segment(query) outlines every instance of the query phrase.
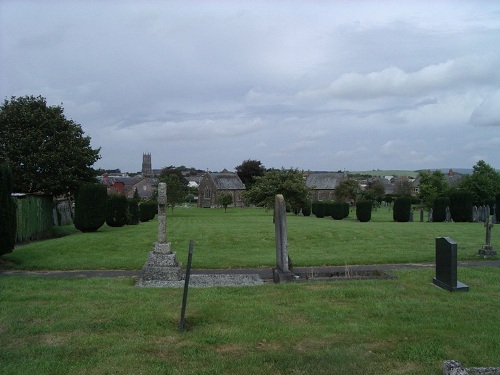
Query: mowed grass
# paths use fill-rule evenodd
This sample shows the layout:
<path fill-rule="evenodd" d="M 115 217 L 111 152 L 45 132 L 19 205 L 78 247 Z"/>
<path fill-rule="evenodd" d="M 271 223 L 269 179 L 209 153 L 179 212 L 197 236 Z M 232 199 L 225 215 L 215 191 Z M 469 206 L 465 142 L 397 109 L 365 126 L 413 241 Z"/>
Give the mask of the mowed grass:
<path fill-rule="evenodd" d="M 365 280 L 234 287 L 190 289 L 188 301 L 185 332 L 179 334 L 178 327 L 183 289 L 139 288 L 133 286 L 134 280 L 125 278 L 49 279 L 38 277 L 0 276 L 0 335 L 2 339 L 0 350 L 0 373 L 9 374 L 280 374 L 440 374 L 443 360 L 458 359 L 467 367 L 500 365 L 500 274 L 496 268 L 461 268 L 458 277 L 472 288 L 466 293 L 449 293 L 432 285 L 433 269 L 398 271 L 394 280 Z"/>
<path fill-rule="evenodd" d="M 458 269 L 459 280 L 470 286 L 470 291 L 453 293 L 436 288 L 432 283 L 434 269 L 395 271 L 396 280 L 359 280 L 195 289 L 189 291 L 185 333 L 178 332 L 183 289 L 138 288 L 133 278 L 45 278 L 38 276 L 0 276 L 0 374 L 319 374 L 440 374 L 443 360 L 455 358 L 468 367 L 500 366 L 500 273 L 497 268 L 475 267 Z M 475 255 L 485 240 L 484 226 L 478 223 L 394 223 L 388 209 L 378 209 L 370 223 L 359 223 L 353 217 L 340 221 L 288 215 L 289 250 L 295 265 L 345 265 L 379 263 L 434 262 L 435 237 L 448 236 L 457 241 L 460 260 L 482 260 Z M 199 268 L 272 267 L 275 263 L 273 213 L 260 209 L 231 209 L 225 214 L 223 210 L 177 208 L 167 217 L 168 237 L 181 262 L 186 262 L 189 239 L 195 240 L 194 266 Z M 4 267 L 23 269 L 141 269 L 157 236 L 157 221 L 120 228 L 103 227 L 96 233 L 79 233 L 71 227 L 58 228 L 68 236 L 21 246 L 1 258 L 9 261 Z M 492 245 L 500 246 L 493 227 Z"/>
<path fill-rule="evenodd" d="M 397 223 L 392 220 L 392 210 L 381 208 L 372 213 L 372 221 L 360 224 L 355 218 L 355 212 L 351 212 L 349 218 L 339 221 L 328 218 L 304 217 L 291 214 L 287 216 L 289 253 L 295 266 L 306 266 L 433 262 L 435 257 L 435 237 L 450 237 L 458 243 L 458 260 L 481 260 L 476 254 L 485 241 L 485 229 L 482 223 L 430 223 L 426 221 L 420 223 L 418 212 L 415 213 L 415 223 Z M 272 267 L 275 263 L 275 238 L 272 211 L 252 208 L 230 208 L 225 214 L 223 209 L 178 208 L 167 212 L 167 236 L 180 262 L 186 263 L 189 239 L 195 241 L 193 268 L 219 268 Z M 40 270 L 69 269 L 141 269 L 157 237 L 157 219 L 150 222 L 119 228 L 112 228 L 105 225 L 95 233 L 81 233 L 72 227 L 55 228 L 68 236 L 19 246 L 12 253 L 1 257 L 9 262 L 4 268 Z M 492 235 L 492 245 L 496 248 L 500 247 L 500 242 L 493 228 Z"/>

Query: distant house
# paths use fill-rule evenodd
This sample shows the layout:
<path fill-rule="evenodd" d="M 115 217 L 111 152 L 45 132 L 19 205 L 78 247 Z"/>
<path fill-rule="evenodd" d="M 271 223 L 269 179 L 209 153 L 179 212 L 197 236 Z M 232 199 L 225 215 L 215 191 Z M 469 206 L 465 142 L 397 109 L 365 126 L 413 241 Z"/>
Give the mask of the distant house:
<path fill-rule="evenodd" d="M 334 200 L 334 193 L 335 189 L 341 181 L 347 178 L 346 173 L 342 172 L 308 172 L 306 179 L 306 185 L 310 192 L 310 196 L 312 201 Z"/>
<path fill-rule="evenodd" d="M 141 176 L 131 177 L 112 177 L 105 173 L 100 179 L 101 183 L 106 186 L 108 194 L 120 194 L 124 195 L 128 198 L 133 198 L 135 191 L 137 190 L 139 197 L 145 199 L 150 198 L 155 190 L 157 185 L 157 179 L 153 178 L 142 178 Z"/>
<path fill-rule="evenodd" d="M 208 172 L 204 174 L 200 182 L 198 190 L 199 192 L 198 203 L 198 207 L 207 208 L 219 206 L 218 200 L 222 193 L 228 193 L 232 195 L 233 199 L 233 204 L 236 206 L 243 206 L 244 203 L 242 198 L 242 194 L 246 188 L 237 174 L 224 170 L 223 172 L 217 173 Z"/>

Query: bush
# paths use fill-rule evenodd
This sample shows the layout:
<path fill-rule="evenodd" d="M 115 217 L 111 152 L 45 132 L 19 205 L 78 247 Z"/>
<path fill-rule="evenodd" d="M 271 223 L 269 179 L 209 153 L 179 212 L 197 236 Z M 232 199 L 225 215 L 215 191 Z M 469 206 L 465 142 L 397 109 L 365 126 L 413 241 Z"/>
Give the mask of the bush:
<path fill-rule="evenodd" d="M 157 203 L 154 201 L 145 201 L 147 202 L 142 202 L 139 206 L 139 218 L 141 222 L 146 222 L 153 219 L 157 213 L 158 207 Z"/>
<path fill-rule="evenodd" d="M 311 214 L 311 205 L 306 205 L 308 206 L 302 207 L 302 210 L 303 216 L 310 216 Z"/>
<path fill-rule="evenodd" d="M 0 256 L 4 254 L 12 252 L 15 246 L 16 236 L 16 206 L 14 201 L 11 196 L 12 192 L 12 174 L 10 168 L 0 164 L 0 240 Z"/>
<path fill-rule="evenodd" d="M 346 204 L 349 210 L 349 208 L 348 204 L 339 202 L 334 202 L 332 205 L 332 211 L 331 215 L 334 220 L 341 220 L 346 217 L 345 214 L 345 206 Z"/>
<path fill-rule="evenodd" d="M 450 199 L 447 197 L 439 197 L 434 200 L 433 207 L 433 222 L 444 222 L 446 219 L 446 208 L 450 206 Z"/>
<path fill-rule="evenodd" d="M 324 202 L 315 202 L 315 216 L 318 218 L 324 218 L 326 213 L 326 206 Z"/>
<path fill-rule="evenodd" d="M 356 215 L 357 219 L 361 222 L 367 222 L 371 220 L 371 214 L 373 205 L 373 201 L 369 200 L 361 200 L 363 201 L 358 201 L 356 204 Z"/>
<path fill-rule="evenodd" d="M 130 225 L 135 225 L 139 224 L 139 204 L 137 199 L 128 199 L 128 217 L 127 224 Z"/>
<path fill-rule="evenodd" d="M 77 229 L 83 232 L 95 232 L 104 224 L 105 218 L 107 199 L 107 190 L 104 185 L 91 183 L 86 183 L 81 186 L 75 198 L 75 213 L 74 224 Z"/>
<path fill-rule="evenodd" d="M 106 209 L 106 224 L 111 227 L 121 227 L 127 224 L 128 218 L 128 203 L 127 199 L 124 195 L 118 194 L 114 194 L 109 196 Z"/>
<path fill-rule="evenodd" d="M 350 207 L 349 203 L 343 202 L 342 205 L 343 205 L 344 217 L 345 218 L 347 218 L 349 215 L 350 211 Z"/>
<path fill-rule="evenodd" d="M 397 198 L 394 202 L 393 213 L 393 220 L 397 222 L 409 222 L 410 220 L 411 208 L 411 201 L 412 203 L 411 197 L 406 196 L 404 197 Z"/>
<path fill-rule="evenodd" d="M 467 222 L 472 221 L 472 217 L 474 196 L 472 192 L 456 190 L 450 194 L 450 210 L 452 218 L 456 222 Z"/>

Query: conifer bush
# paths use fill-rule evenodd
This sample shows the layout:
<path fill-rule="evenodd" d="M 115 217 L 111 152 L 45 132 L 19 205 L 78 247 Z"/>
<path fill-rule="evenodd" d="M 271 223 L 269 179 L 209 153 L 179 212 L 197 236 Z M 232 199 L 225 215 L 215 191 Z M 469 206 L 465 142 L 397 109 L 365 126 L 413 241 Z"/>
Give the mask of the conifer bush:
<path fill-rule="evenodd" d="M 412 203 L 411 197 L 407 196 L 397 198 L 394 202 L 393 211 L 393 220 L 397 222 L 410 222 L 411 206 L 411 201 Z"/>
<path fill-rule="evenodd" d="M 135 225 L 139 224 L 139 203 L 137 199 L 128 199 L 128 217 L 127 224 L 130 225 Z"/>
<path fill-rule="evenodd" d="M 451 193 L 449 198 L 450 204 L 450 210 L 453 221 L 458 222 L 467 222 L 472 221 L 473 204 L 474 198 L 473 193 L 466 191 L 462 191 L 458 190 Z"/>
<path fill-rule="evenodd" d="M 157 209 L 158 204 L 154 201 L 145 201 L 147 202 L 142 202 L 139 206 L 139 218 L 141 222 L 145 222 L 149 221 L 153 219 L 157 213 L 158 207 Z"/>
<path fill-rule="evenodd" d="M 341 202 L 334 202 L 332 205 L 332 211 L 331 215 L 334 220 L 342 220 L 344 217 L 345 219 L 345 204 Z"/>
<path fill-rule="evenodd" d="M 343 213 L 344 218 L 347 218 L 349 216 L 350 208 L 349 203 L 344 202 L 342 203 L 343 207 L 343 209 L 344 215 Z"/>
<path fill-rule="evenodd" d="M 12 174 L 10 168 L 0 164 L 0 256 L 4 254 L 12 252 L 15 246 L 16 234 L 16 205 L 11 196 L 12 192 Z"/>
<path fill-rule="evenodd" d="M 127 199 L 124 195 L 118 194 L 114 194 L 110 196 L 109 195 L 106 210 L 106 224 L 111 227 L 121 227 L 127 224 L 128 218 L 128 203 Z"/>
<path fill-rule="evenodd" d="M 318 218 L 324 218 L 326 213 L 326 207 L 324 202 L 316 202 L 315 212 L 315 216 Z"/>
<path fill-rule="evenodd" d="M 77 229 L 83 232 L 95 232 L 105 223 L 105 219 L 107 200 L 107 190 L 104 185 L 92 183 L 84 183 L 79 189 L 75 199 L 75 213 L 74 224 Z"/>
<path fill-rule="evenodd" d="M 311 214 L 311 205 L 307 205 L 303 207 L 302 208 L 302 212 L 303 216 L 310 216 Z"/>
<path fill-rule="evenodd" d="M 439 197 L 434 200 L 433 207 L 433 222 L 444 222 L 446 219 L 446 208 L 450 206 L 450 198 L 448 197 Z"/>
<path fill-rule="evenodd" d="M 357 219 L 361 222 L 367 222 L 371 220 L 371 214 L 373 205 L 373 201 L 369 200 L 361 200 L 356 203 L 356 215 Z"/>

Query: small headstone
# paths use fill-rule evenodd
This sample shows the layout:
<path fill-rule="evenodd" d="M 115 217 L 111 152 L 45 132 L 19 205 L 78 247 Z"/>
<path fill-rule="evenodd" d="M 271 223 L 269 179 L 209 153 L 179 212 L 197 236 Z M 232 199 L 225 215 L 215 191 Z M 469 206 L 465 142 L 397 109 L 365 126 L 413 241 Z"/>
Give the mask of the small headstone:
<path fill-rule="evenodd" d="M 433 280 L 434 285 L 449 291 L 468 291 L 469 287 L 457 280 L 457 243 L 448 237 L 437 237 L 435 243 L 436 271 L 436 276 Z"/>
<path fill-rule="evenodd" d="M 423 222 L 424 220 L 424 210 L 422 207 L 420 210 L 420 222 Z"/>
<path fill-rule="evenodd" d="M 477 222 L 478 220 L 478 210 L 477 206 L 474 206 L 473 209 L 473 222 Z"/>
<path fill-rule="evenodd" d="M 492 245 L 491 244 L 491 229 L 493 228 L 493 224 L 490 220 L 489 214 L 484 225 L 486 229 L 486 236 L 485 243 L 479 251 L 479 254 L 485 256 L 493 256 L 497 254 Z"/>
<path fill-rule="evenodd" d="M 451 222 L 451 214 L 450 209 L 448 206 L 446 209 L 446 222 Z"/>
<path fill-rule="evenodd" d="M 428 222 L 432 222 L 433 220 L 433 209 L 431 208 L 428 213 Z"/>

